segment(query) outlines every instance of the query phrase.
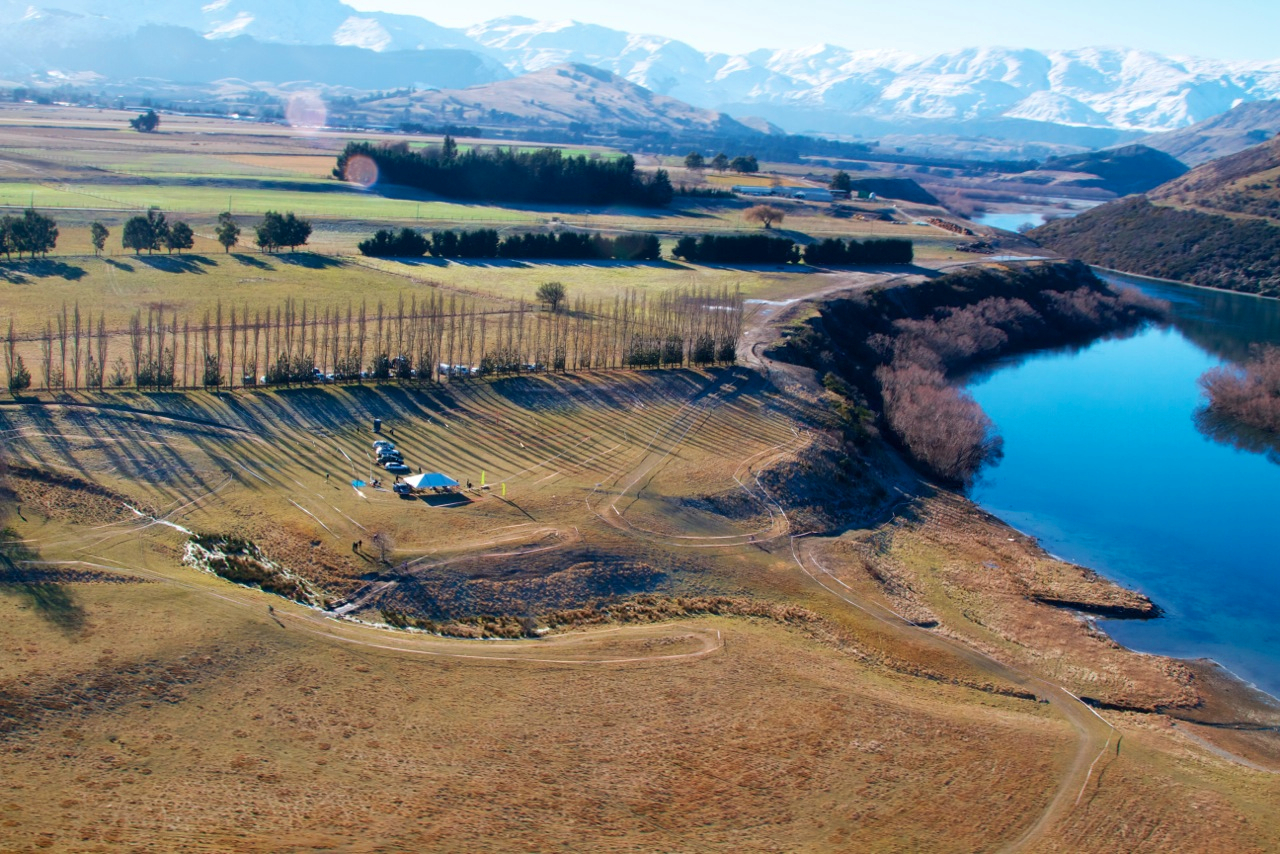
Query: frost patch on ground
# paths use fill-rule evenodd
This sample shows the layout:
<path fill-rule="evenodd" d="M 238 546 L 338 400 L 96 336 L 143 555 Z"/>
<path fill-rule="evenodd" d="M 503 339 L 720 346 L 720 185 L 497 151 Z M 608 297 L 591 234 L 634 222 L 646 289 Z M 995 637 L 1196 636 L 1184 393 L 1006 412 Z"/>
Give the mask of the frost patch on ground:
<path fill-rule="evenodd" d="M 184 549 L 183 564 L 218 576 L 235 583 L 258 588 L 313 607 L 324 608 L 326 603 L 326 595 L 311 582 L 269 558 L 253 542 L 234 537 L 197 536 L 188 541 Z"/>

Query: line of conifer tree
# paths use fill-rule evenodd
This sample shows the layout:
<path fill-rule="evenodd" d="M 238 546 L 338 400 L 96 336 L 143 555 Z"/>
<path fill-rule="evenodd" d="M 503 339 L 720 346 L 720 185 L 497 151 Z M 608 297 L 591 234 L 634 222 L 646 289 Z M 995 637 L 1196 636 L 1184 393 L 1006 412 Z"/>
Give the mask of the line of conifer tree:
<path fill-rule="evenodd" d="M 695 262 L 731 264 L 786 264 L 799 263 L 801 256 L 794 240 L 757 234 L 749 235 L 704 235 L 700 237 L 689 236 L 681 238 L 673 251 L 673 257 Z"/>
<path fill-rule="evenodd" d="M 349 169 L 354 161 L 364 166 L 370 161 L 376 165 L 378 182 L 417 188 L 452 198 L 480 200 L 603 205 L 624 203 L 662 208 L 671 202 L 674 192 L 667 172 L 659 169 L 650 176 L 636 171 L 635 159 L 630 156 L 592 159 L 585 156 L 567 156 L 559 149 L 547 148 L 531 151 L 504 148 L 459 150 L 452 137 L 445 137 L 443 145 L 419 151 L 411 150 L 406 143 L 381 144 L 350 142 L 339 156 L 333 175 L 342 180 L 354 179 L 363 169 Z"/>
<path fill-rule="evenodd" d="M 412 229 L 406 228 L 397 233 L 390 230 L 380 230 L 372 237 L 358 244 L 359 251 L 366 256 L 381 257 L 419 257 L 427 253 L 440 258 L 502 258 L 515 259 L 647 261 L 661 259 L 661 248 L 658 236 L 649 234 L 623 234 L 615 237 L 567 232 L 556 234 L 525 233 L 501 237 L 496 230 L 486 229 L 459 232 L 453 231 L 434 231 L 429 239 Z"/>
<path fill-rule="evenodd" d="M 914 259 L 913 242 L 902 238 L 872 238 L 861 241 L 854 239 L 845 240 L 830 238 L 808 245 L 804 250 L 803 256 L 806 264 L 816 266 L 863 265 L 880 264 L 910 264 Z"/>

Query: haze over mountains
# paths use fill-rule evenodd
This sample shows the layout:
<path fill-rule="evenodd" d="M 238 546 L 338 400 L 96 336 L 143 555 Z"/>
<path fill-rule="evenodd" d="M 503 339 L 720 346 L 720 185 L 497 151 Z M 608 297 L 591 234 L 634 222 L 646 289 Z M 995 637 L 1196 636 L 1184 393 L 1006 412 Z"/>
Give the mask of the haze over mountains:
<path fill-rule="evenodd" d="M 738 117 L 761 116 L 792 132 L 882 133 L 931 129 L 957 131 L 999 123 L 1031 122 L 1123 132 L 1176 130 L 1216 116 L 1241 103 L 1280 97 L 1280 62 L 1235 62 L 1169 57 L 1135 50 L 1095 48 L 1065 51 L 983 48 L 922 57 L 865 46 L 853 50 L 826 44 L 800 50 L 760 50 L 739 56 L 703 52 L 681 41 L 574 22 L 551 23 L 516 17 L 496 19 L 459 32 L 413 16 L 359 12 L 335 0 L 53 0 L 46 5 L 0 0 L 0 70 L 11 77 L 50 74 L 88 82 L 101 78 L 158 77 L 211 83 L 210 74 L 274 83 L 301 80 L 356 87 L 452 88 L 484 84 L 565 63 L 579 63 L 609 70 L 656 93 Z M 218 62 L 219 52 L 189 44 L 190 63 L 175 51 L 162 64 L 131 42 L 147 24 L 187 28 L 227 56 L 254 55 L 236 66 Z M 341 54 L 297 54 L 298 46 L 346 48 Z M 339 80 L 346 66 L 362 72 Z"/>

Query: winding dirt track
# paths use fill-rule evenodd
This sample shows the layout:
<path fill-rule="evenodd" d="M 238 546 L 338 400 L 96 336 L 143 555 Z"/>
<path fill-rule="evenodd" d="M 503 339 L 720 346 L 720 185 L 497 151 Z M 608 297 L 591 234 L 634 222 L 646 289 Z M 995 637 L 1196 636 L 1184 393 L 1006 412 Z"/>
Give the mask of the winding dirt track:
<path fill-rule="evenodd" d="M 959 659 L 986 676 L 1013 684 L 1035 694 L 1040 700 L 1048 702 L 1072 727 L 1078 735 L 1077 748 L 1052 797 L 1035 822 L 1020 835 L 999 850 L 1010 852 L 1031 849 L 1058 823 L 1068 816 L 1086 792 L 1096 766 L 1104 758 L 1116 733 L 1113 727 L 1093 709 L 1065 688 L 1014 669 L 963 643 L 920 627 L 878 603 L 855 600 L 851 589 L 827 570 L 815 556 L 805 553 L 804 539 L 792 536 L 791 545 L 792 556 L 802 572 L 831 595 L 880 623 L 892 632 L 933 649 L 941 656 Z"/>
<path fill-rule="evenodd" d="M 815 556 L 806 553 L 803 535 L 790 537 L 792 558 L 803 573 L 833 597 L 877 621 L 894 634 L 928 646 L 941 656 L 958 659 L 986 676 L 1020 686 L 1050 704 L 1071 726 L 1079 736 L 1076 749 L 1049 802 L 1031 825 L 998 850 L 1006 852 L 1027 851 L 1037 846 L 1055 826 L 1067 818 L 1084 797 L 1098 765 L 1104 761 L 1117 732 L 1100 714 L 1067 689 L 1010 667 L 968 645 L 920 627 L 881 604 L 853 599 L 854 591 L 824 568 Z M 790 366 L 780 366 L 763 356 L 761 350 L 778 339 L 782 324 L 795 314 L 796 307 L 841 293 L 902 283 L 916 277 L 911 275 L 881 275 L 859 280 L 848 278 L 829 283 L 787 304 L 785 310 L 775 313 L 755 312 L 748 320 L 739 349 L 739 358 L 773 380 L 779 367 L 787 375 L 797 370 Z M 947 265 L 948 270 L 983 262 L 968 261 Z M 761 485 L 760 490 L 767 500 L 772 501 Z"/>
<path fill-rule="evenodd" d="M 325 613 L 283 601 L 278 609 L 273 604 L 268 612 L 278 623 L 282 620 L 301 631 L 334 642 L 408 655 L 478 662 L 582 666 L 617 665 L 688 661 L 703 658 L 724 649 L 723 638 L 718 630 L 703 627 L 672 624 L 626 626 L 586 631 L 544 639 L 534 644 L 527 641 L 486 641 L 452 640 L 424 634 L 383 630 L 367 625 L 337 620 Z M 258 612 L 262 610 L 263 600 L 246 589 L 230 585 L 224 590 L 181 580 L 165 574 L 138 568 L 101 556 L 94 556 L 94 560 L 37 561 L 40 566 L 72 566 L 114 573 L 131 574 L 214 598 L 228 604 Z M 573 657 L 573 650 L 612 636 L 622 640 L 681 637 L 696 640 L 698 647 L 690 652 L 629 656 L 585 654 Z M 565 650 L 563 657 L 550 657 L 548 650 Z"/>

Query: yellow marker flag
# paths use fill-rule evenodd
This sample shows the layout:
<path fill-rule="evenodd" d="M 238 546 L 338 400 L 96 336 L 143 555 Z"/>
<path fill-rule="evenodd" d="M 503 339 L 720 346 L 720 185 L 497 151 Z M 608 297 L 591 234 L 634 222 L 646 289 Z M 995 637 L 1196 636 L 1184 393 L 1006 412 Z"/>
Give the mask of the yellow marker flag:
<path fill-rule="evenodd" d="M 507 493 L 506 484 L 504 481 L 502 484 L 502 489 L 501 493 L 503 497 L 505 497 Z"/>
<path fill-rule="evenodd" d="M 481 487 L 485 486 L 486 476 L 486 472 L 482 470 L 481 479 Z"/>

